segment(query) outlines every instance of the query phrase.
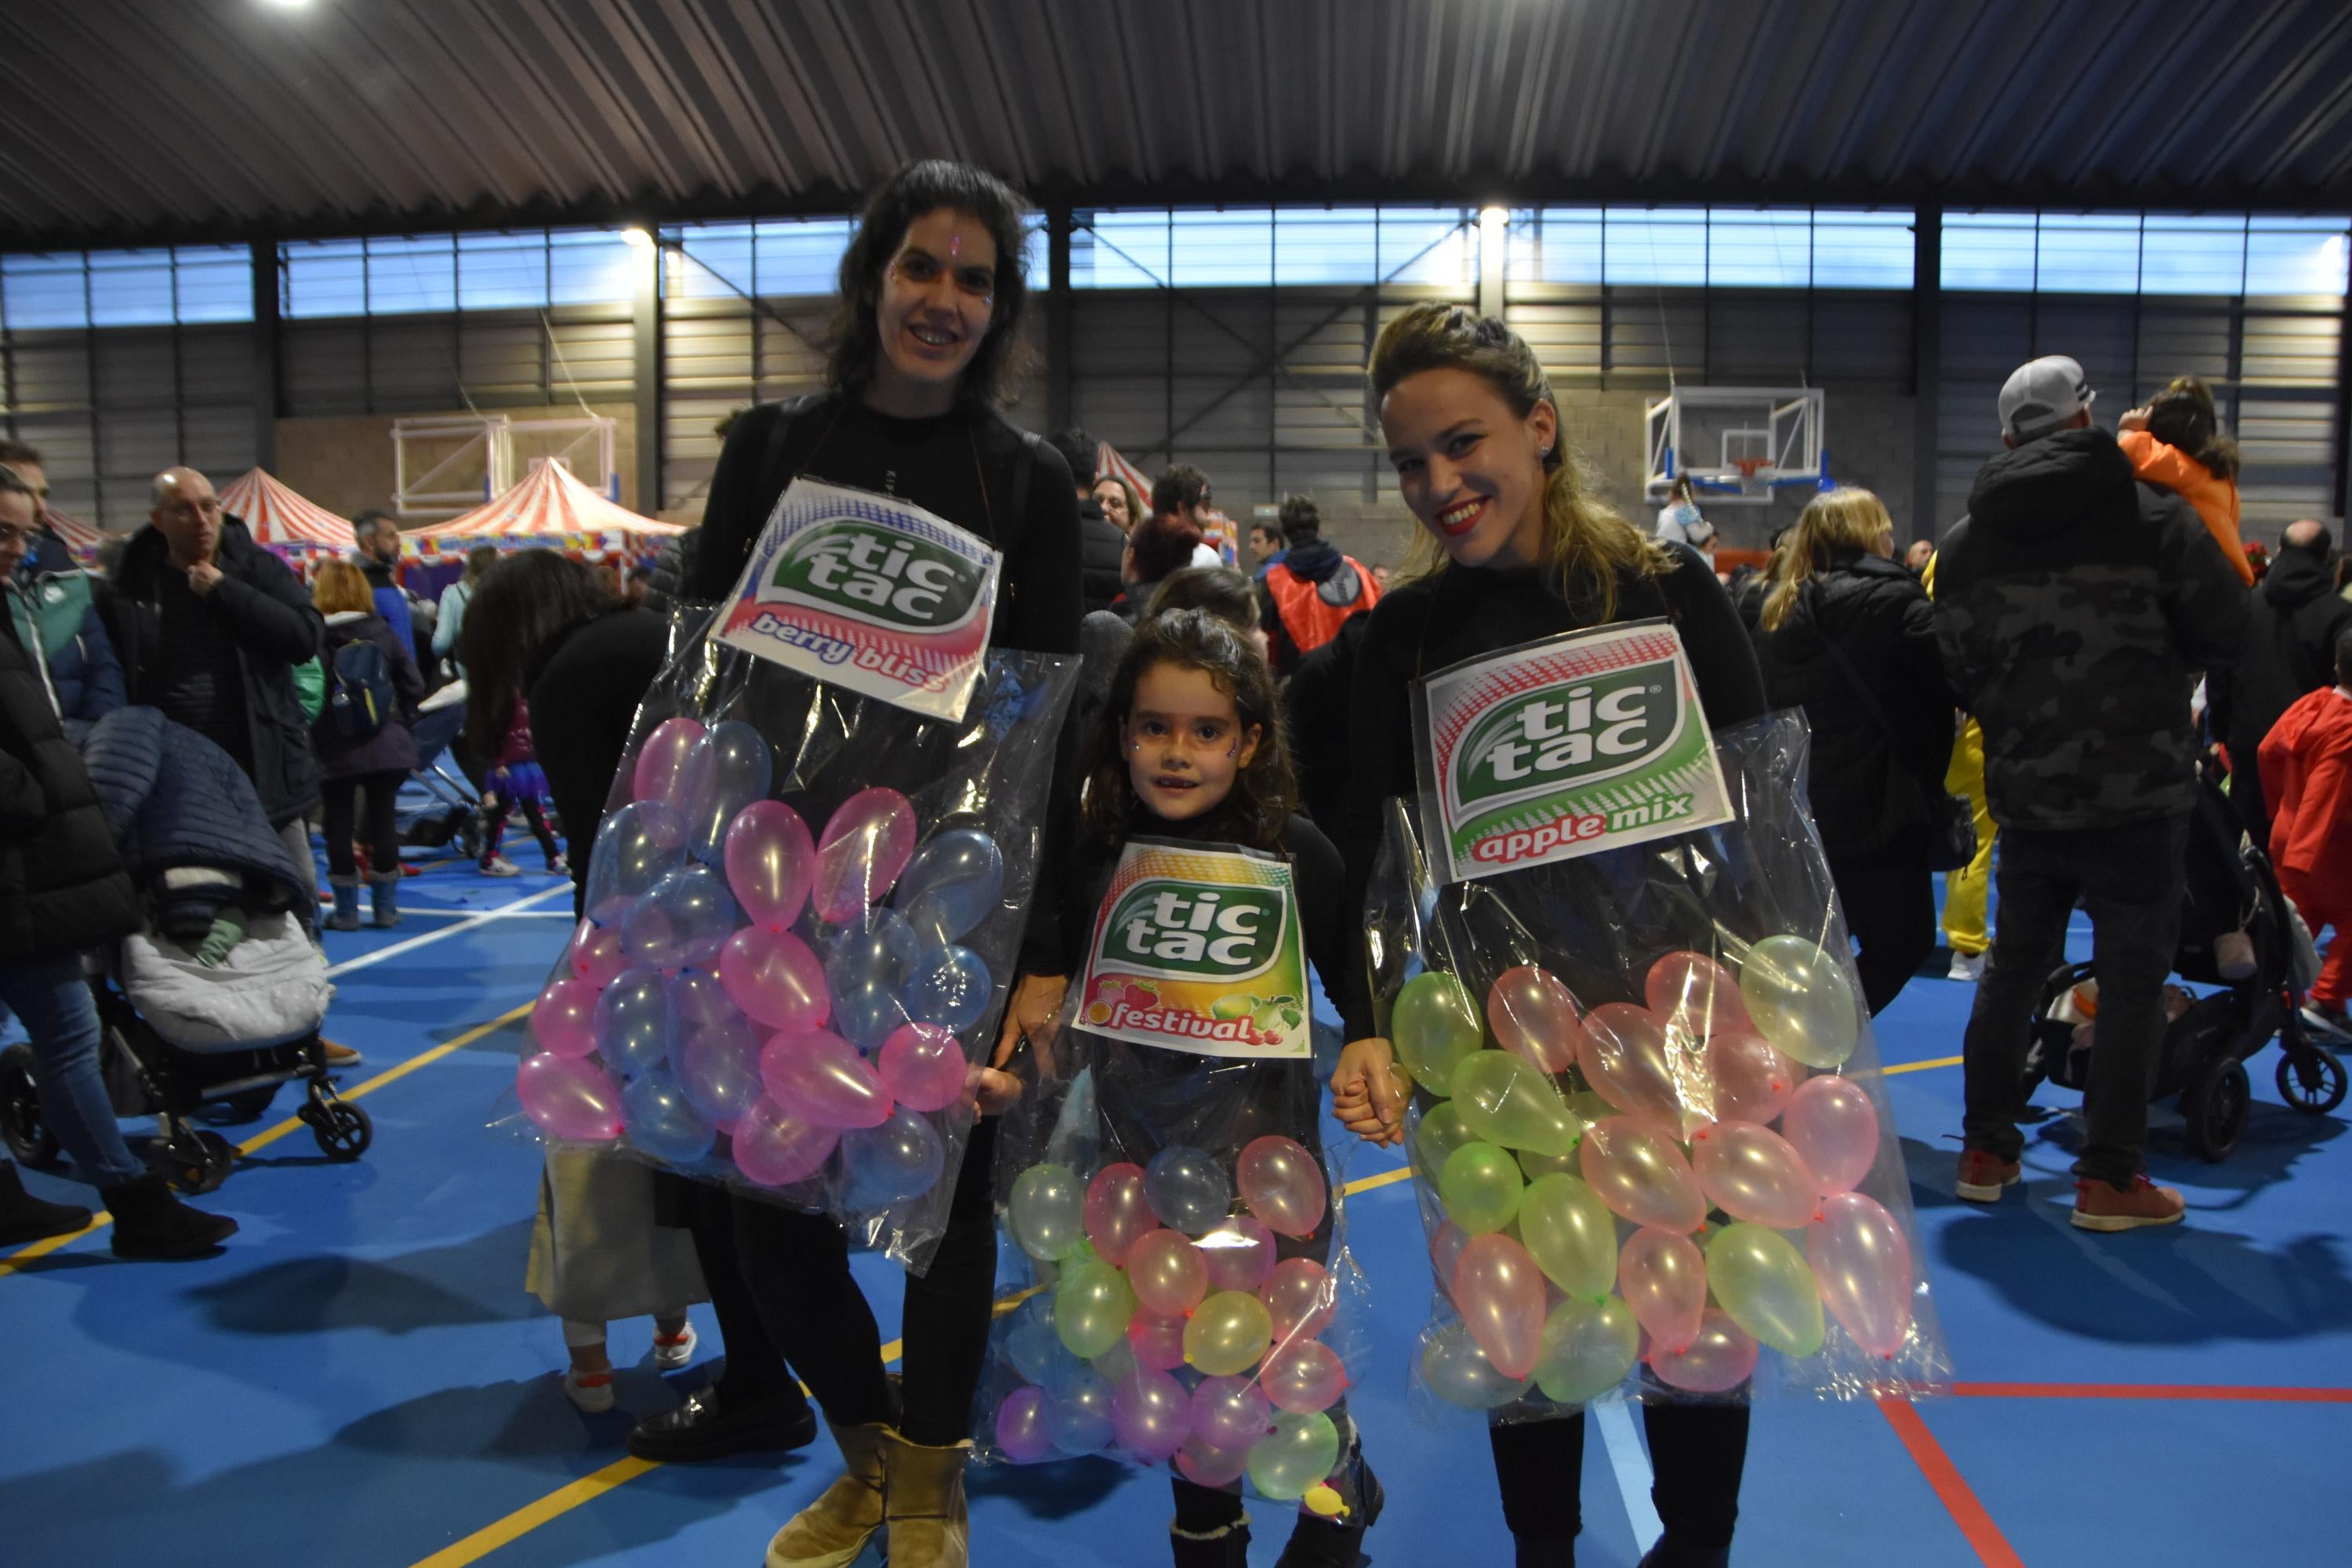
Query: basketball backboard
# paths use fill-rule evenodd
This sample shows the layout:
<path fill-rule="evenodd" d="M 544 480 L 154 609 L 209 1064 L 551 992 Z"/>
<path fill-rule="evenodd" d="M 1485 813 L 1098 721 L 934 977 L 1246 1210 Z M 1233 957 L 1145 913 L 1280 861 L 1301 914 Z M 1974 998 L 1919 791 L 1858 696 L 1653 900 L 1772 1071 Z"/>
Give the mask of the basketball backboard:
<path fill-rule="evenodd" d="M 1815 388 L 1679 386 L 1646 406 L 1649 498 L 1660 500 L 1675 477 L 1688 475 L 1702 500 L 1731 504 L 1762 504 L 1777 487 L 1817 487 L 1824 477 L 1825 394 Z"/>

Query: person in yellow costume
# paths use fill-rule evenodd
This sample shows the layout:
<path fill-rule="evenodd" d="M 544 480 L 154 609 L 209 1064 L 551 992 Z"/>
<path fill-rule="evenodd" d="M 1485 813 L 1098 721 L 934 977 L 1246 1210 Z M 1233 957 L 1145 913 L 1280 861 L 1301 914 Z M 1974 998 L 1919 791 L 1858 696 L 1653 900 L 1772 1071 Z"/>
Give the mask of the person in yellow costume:
<path fill-rule="evenodd" d="M 1985 785 L 1983 740 L 1977 720 L 1968 716 L 1956 737 L 1944 784 L 1948 792 L 1968 797 L 1975 825 L 1977 852 L 1966 868 L 1948 873 L 1942 926 L 1953 955 L 1948 979 L 1971 984 L 1980 979 L 1990 938 L 1988 924 L 1988 895 L 1997 828 L 1990 815 Z M 1921 579 L 1932 599 L 1935 586 L 1936 560 L 1931 554 Z"/>

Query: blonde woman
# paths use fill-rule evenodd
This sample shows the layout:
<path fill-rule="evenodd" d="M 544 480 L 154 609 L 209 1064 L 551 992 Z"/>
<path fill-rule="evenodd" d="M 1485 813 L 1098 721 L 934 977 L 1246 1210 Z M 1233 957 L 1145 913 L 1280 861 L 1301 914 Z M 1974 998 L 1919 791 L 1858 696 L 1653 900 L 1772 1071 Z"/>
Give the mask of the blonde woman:
<path fill-rule="evenodd" d="M 1930 803 L 1941 794 L 1953 744 L 1954 710 L 1938 656 L 1931 604 L 1919 582 L 1893 558 L 1893 521 L 1877 496 L 1851 487 L 1817 495 L 1775 556 L 1756 641 L 1770 704 L 1802 709 L 1812 731 L 1809 795 L 1849 928 L 1860 943 L 1858 964 L 1871 1012 L 1884 1010 L 1935 946 L 1936 921 L 1927 835 Z"/>

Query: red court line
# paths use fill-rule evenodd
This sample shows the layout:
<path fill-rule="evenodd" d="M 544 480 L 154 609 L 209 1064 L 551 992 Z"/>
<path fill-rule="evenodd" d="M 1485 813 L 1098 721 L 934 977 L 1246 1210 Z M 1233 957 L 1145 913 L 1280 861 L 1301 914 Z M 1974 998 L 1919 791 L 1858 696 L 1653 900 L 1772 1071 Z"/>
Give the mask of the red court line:
<path fill-rule="evenodd" d="M 2352 1404 L 2352 1388 L 2308 1388 L 2247 1385 L 2160 1385 L 2018 1383 L 1954 1383 L 1949 1393 L 1964 1397 L 2201 1401 L 2308 1404 Z"/>
<path fill-rule="evenodd" d="M 2022 1563 L 1909 1401 L 1890 1397 L 1878 1401 L 1881 1411 L 1986 1568 L 2025 1568 Z"/>

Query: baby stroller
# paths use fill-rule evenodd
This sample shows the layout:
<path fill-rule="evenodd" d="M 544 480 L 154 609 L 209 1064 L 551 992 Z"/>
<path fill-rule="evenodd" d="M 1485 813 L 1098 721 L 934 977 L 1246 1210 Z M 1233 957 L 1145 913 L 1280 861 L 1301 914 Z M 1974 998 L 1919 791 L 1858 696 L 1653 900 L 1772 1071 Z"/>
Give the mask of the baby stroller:
<path fill-rule="evenodd" d="M 421 705 L 413 730 L 419 761 L 403 791 L 395 816 L 404 844 L 436 849 L 455 844 L 459 853 L 468 859 L 479 858 L 483 832 L 478 789 L 457 767 L 449 751 L 463 725 L 467 687 L 460 679 L 434 690 Z"/>
<path fill-rule="evenodd" d="M 2311 1116 L 2333 1110 L 2347 1099 L 2347 1069 L 2336 1053 L 2311 1038 L 2297 1005 L 2317 972 L 2311 935 L 2282 891 L 2265 851 L 2250 841 L 2210 762 L 2202 771 L 2187 849 L 2187 901 L 2173 971 L 2182 981 L 2223 988 L 2199 998 L 2179 991 L 2161 1044 L 2153 1098 L 2178 1097 L 2190 1150 L 2210 1163 L 2227 1159 L 2242 1133 L 2251 1108 L 2251 1082 L 2245 1063 L 2276 1037 L 2282 1047 L 2274 1079 L 2284 1100 Z M 2042 1079 L 2077 1091 L 2084 1087 L 2089 1061 L 2088 1030 L 2081 1026 L 2075 989 L 2095 978 L 2094 964 L 2064 964 L 2051 974 L 2040 996 L 2021 1092 L 2028 1100 Z M 2251 973 L 2225 977 L 2214 944 L 2239 930 L 2252 942 L 2254 963 Z"/>

